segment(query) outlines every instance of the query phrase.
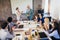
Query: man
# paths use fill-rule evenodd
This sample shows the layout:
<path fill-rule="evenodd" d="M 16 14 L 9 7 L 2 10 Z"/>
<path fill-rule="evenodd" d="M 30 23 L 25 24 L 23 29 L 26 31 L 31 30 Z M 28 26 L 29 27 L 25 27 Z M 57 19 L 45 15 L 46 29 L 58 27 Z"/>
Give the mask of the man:
<path fill-rule="evenodd" d="M 1 27 L 0 25 L 1 30 L 0 28 L 0 40 L 6 40 L 8 32 L 7 31 L 7 27 L 8 23 L 6 22 L 5 21 L 2 25 Z"/>
<path fill-rule="evenodd" d="M 28 4 L 26 12 L 28 20 L 32 20 L 33 18 L 33 10 L 31 9 L 29 5 Z"/>
<path fill-rule="evenodd" d="M 13 36 L 14 38 L 13 28 L 15 24 L 14 23 L 13 21 L 12 23 L 13 18 L 12 17 L 8 17 L 7 21 L 8 23 L 8 30 L 7 39 L 12 40 Z"/>
<path fill-rule="evenodd" d="M 12 27 L 14 26 L 14 22 L 11 21 L 13 20 L 12 17 L 8 17 L 7 22 L 8 20 L 8 31 L 10 32 Z"/>

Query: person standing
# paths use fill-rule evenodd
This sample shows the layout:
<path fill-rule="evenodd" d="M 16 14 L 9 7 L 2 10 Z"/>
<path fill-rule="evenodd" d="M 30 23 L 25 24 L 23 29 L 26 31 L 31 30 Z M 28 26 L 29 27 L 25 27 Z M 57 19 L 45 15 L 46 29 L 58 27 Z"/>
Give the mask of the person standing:
<path fill-rule="evenodd" d="M 44 10 L 44 8 L 43 10 L 41 5 L 38 5 L 38 6 L 37 10 L 38 14 L 42 14 L 43 17 Z"/>
<path fill-rule="evenodd" d="M 21 15 L 19 8 L 17 6 L 16 11 L 17 21 L 21 20 L 20 19 L 20 15 Z"/>
<path fill-rule="evenodd" d="M 28 20 L 32 20 L 33 18 L 33 10 L 31 9 L 29 5 L 28 4 L 26 12 Z"/>

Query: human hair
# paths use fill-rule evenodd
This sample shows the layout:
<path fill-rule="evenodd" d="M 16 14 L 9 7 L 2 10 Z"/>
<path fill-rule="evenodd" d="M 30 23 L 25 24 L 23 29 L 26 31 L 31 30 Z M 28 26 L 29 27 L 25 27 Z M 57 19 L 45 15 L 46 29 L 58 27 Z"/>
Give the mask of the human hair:
<path fill-rule="evenodd" d="M 20 9 L 18 8 L 17 6 L 16 10 Z"/>
<path fill-rule="evenodd" d="M 40 18 L 38 14 L 37 16 L 39 18 Z"/>
<path fill-rule="evenodd" d="M 53 31 L 55 30 L 59 30 L 58 29 L 59 26 L 57 22 L 54 22 L 54 27 Z"/>
<path fill-rule="evenodd" d="M 33 20 L 36 19 L 37 15 L 34 15 Z"/>
<path fill-rule="evenodd" d="M 51 31 L 54 32 L 52 31 L 57 30 L 60 37 L 59 27 L 59 23 L 58 22 L 54 22 L 54 29 Z"/>
<path fill-rule="evenodd" d="M 12 17 L 8 17 L 7 21 L 10 23 L 11 21 L 12 23 Z"/>
<path fill-rule="evenodd" d="M 4 29 L 7 27 L 8 23 L 7 22 L 3 22 L 1 25 L 1 28 Z"/>
<path fill-rule="evenodd" d="M 1 23 L 0 25 L 0 30 L 1 28 Z"/>
<path fill-rule="evenodd" d="M 44 24 L 45 22 L 49 23 L 49 18 L 48 17 L 44 17 Z"/>

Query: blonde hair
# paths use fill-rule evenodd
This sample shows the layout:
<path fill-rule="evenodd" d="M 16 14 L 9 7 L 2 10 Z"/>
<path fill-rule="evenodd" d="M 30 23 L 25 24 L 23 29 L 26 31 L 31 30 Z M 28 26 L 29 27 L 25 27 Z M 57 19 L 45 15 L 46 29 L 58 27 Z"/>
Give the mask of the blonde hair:
<path fill-rule="evenodd" d="M 44 21 L 45 23 L 49 23 L 49 18 L 45 18 Z"/>

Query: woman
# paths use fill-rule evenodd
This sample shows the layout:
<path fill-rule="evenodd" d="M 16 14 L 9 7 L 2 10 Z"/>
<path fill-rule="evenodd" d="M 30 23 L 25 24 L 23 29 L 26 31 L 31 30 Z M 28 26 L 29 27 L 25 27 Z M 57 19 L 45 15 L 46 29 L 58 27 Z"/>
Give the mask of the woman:
<path fill-rule="evenodd" d="M 49 33 L 47 33 L 49 37 L 50 36 L 52 39 L 53 40 L 60 40 L 60 36 L 59 29 L 59 24 L 56 22 L 54 22 L 54 26 L 52 31 Z"/>
<path fill-rule="evenodd" d="M 45 17 L 44 22 L 44 29 L 47 31 L 49 31 L 52 27 L 49 21 L 49 18 Z"/>
<path fill-rule="evenodd" d="M 38 23 L 41 19 L 42 23 L 44 23 L 44 19 L 41 13 L 40 15 L 39 13 L 38 18 Z"/>
<path fill-rule="evenodd" d="M 8 31 L 7 38 L 12 39 L 14 37 L 14 33 L 13 30 L 15 29 L 14 24 L 15 26 L 14 22 L 11 21 L 13 20 L 12 17 L 8 17 L 7 22 L 8 20 Z"/>
<path fill-rule="evenodd" d="M 59 29 L 59 24 L 56 22 L 54 22 L 54 28 L 50 34 L 48 35 L 53 37 L 50 37 L 54 40 L 60 40 L 60 36 Z"/>
<path fill-rule="evenodd" d="M 20 19 L 21 12 L 20 11 L 18 7 L 17 6 L 16 11 L 17 21 L 21 20 Z"/>
<path fill-rule="evenodd" d="M 37 22 L 38 18 L 36 14 L 33 19 L 33 20 Z"/>

